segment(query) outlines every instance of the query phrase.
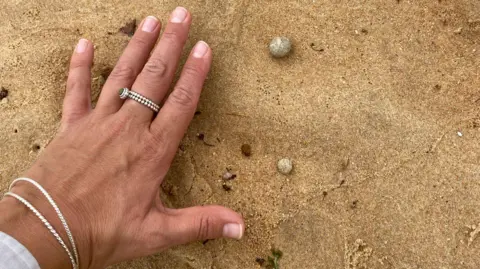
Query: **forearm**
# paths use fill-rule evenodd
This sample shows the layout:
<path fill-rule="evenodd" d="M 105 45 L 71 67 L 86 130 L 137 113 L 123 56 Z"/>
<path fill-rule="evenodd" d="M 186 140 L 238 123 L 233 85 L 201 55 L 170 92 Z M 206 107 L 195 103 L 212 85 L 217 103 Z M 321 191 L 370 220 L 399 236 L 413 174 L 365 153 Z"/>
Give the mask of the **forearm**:
<path fill-rule="evenodd" d="M 0 230 L 14 238 L 28 249 L 33 256 L 35 257 L 41 268 L 48 268 L 57 269 L 70 268 L 71 265 L 67 255 L 60 245 L 44 225 L 31 211 L 18 201 L 11 197 L 5 197 L 0 203 Z"/>

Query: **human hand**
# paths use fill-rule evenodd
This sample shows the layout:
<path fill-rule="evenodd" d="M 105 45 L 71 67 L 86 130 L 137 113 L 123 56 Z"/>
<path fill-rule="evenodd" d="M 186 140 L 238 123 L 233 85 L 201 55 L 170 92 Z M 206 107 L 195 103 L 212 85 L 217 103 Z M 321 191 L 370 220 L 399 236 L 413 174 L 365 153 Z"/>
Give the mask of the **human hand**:
<path fill-rule="evenodd" d="M 60 131 L 25 175 L 36 180 L 50 193 L 61 209 L 72 231 L 79 250 L 81 268 L 102 268 L 118 262 L 152 254 L 174 246 L 197 240 L 225 237 L 241 239 L 244 229 L 244 222 L 240 215 L 229 209 L 218 206 L 208 206 L 179 209 L 166 208 L 160 199 L 159 188 L 168 170 L 183 136 L 195 112 L 201 90 L 212 60 L 212 50 L 203 42 L 197 43 L 184 66 L 181 76 L 172 93 L 166 96 L 173 79 L 189 30 L 192 16 L 183 8 L 177 8 L 173 13 L 161 39 L 151 55 L 161 28 L 159 21 L 153 17 L 146 18 L 141 24 L 106 82 L 95 109 L 91 110 L 90 88 L 93 57 L 93 44 L 85 40 L 80 41 L 72 57 Z M 0 201 L 0 230 L 14 237 L 29 249 L 43 268 L 69 268 L 69 260 L 61 247 L 36 218 L 21 204 L 10 196 Z M 37 207 L 66 239 L 62 226 L 48 203 L 36 189 L 27 183 L 19 182 L 12 191 L 28 200 Z M 130 99 L 121 100 L 118 94 L 119 88 L 130 88 L 159 104 L 166 97 L 164 104 L 157 116 L 150 109 Z"/>

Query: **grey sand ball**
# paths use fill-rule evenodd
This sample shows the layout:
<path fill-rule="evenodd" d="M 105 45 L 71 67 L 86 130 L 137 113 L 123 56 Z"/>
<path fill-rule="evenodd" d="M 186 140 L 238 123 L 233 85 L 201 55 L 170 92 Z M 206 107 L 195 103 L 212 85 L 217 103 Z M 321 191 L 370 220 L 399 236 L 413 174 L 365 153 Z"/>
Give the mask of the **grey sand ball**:
<path fill-rule="evenodd" d="M 286 158 L 279 160 L 277 164 L 277 168 L 279 172 L 285 175 L 286 175 L 290 174 L 293 168 L 293 164 L 291 160 Z"/>
<path fill-rule="evenodd" d="M 270 43 L 269 47 L 271 55 L 274 57 L 279 58 L 287 56 L 290 52 L 292 47 L 291 41 L 286 37 L 275 37 Z"/>

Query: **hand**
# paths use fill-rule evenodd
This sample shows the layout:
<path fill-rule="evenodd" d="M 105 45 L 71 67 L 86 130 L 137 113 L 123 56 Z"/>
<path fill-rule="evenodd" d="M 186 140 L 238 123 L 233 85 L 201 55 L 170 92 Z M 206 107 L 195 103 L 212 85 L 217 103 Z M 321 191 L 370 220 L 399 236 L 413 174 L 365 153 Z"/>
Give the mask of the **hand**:
<path fill-rule="evenodd" d="M 189 30 L 191 15 L 183 8 L 176 8 L 157 47 L 153 50 L 161 29 L 159 21 L 153 17 L 146 18 L 141 24 L 106 82 L 95 109 L 91 110 L 90 88 L 93 57 L 93 44 L 85 39 L 80 41 L 72 57 L 60 131 L 25 176 L 35 179 L 50 193 L 64 214 L 75 238 L 79 251 L 81 268 L 101 268 L 122 261 L 152 254 L 173 246 L 199 240 L 225 237 L 241 239 L 244 229 L 244 222 L 241 216 L 229 209 L 218 206 L 207 206 L 182 209 L 171 209 L 164 207 L 159 195 L 159 187 L 165 177 L 182 138 L 194 114 L 203 84 L 211 64 L 212 52 L 206 43 L 200 41 L 193 49 L 183 69 L 181 76 L 172 93 L 166 96 L 173 79 Z M 39 220 L 14 198 L 6 197 L 0 204 L 0 230 L 12 235 L 30 250 L 43 268 L 70 268 L 67 255 Z M 49 204 L 34 187 L 27 183 L 19 182 L 12 191 L 22 196 L 39 209 L 63 236 L 67 243 L 63 228 Z M 118 91 L 125 86 L 158 103 L 167 99 L 157 116 L 148 108 L 130 99 L 124 101 L 119 98 Z"/>

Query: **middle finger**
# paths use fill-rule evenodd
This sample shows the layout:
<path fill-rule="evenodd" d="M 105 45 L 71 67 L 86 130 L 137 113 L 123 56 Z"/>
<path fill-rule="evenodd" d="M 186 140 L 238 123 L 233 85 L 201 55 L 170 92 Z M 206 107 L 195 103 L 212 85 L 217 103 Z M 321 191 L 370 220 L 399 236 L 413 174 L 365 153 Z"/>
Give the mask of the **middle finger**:
<path fill-rule="evenodd" d="M 191 21 L 191 16 L 185 8 L 181 7 L 177 7 L 172 13 L 169 21 L 159 43 L 132 87 L 132 90 L 142 95 L 158 104 L 165 96 L 172 82 L 185 44 L 187 39 Z M 125 102 L 123 109 L 129 114 L 133 109 L 136 115 L 141 119 L 150 122 L 153 115 L 153 111 L 147 107 L 131 99 Z"/>

